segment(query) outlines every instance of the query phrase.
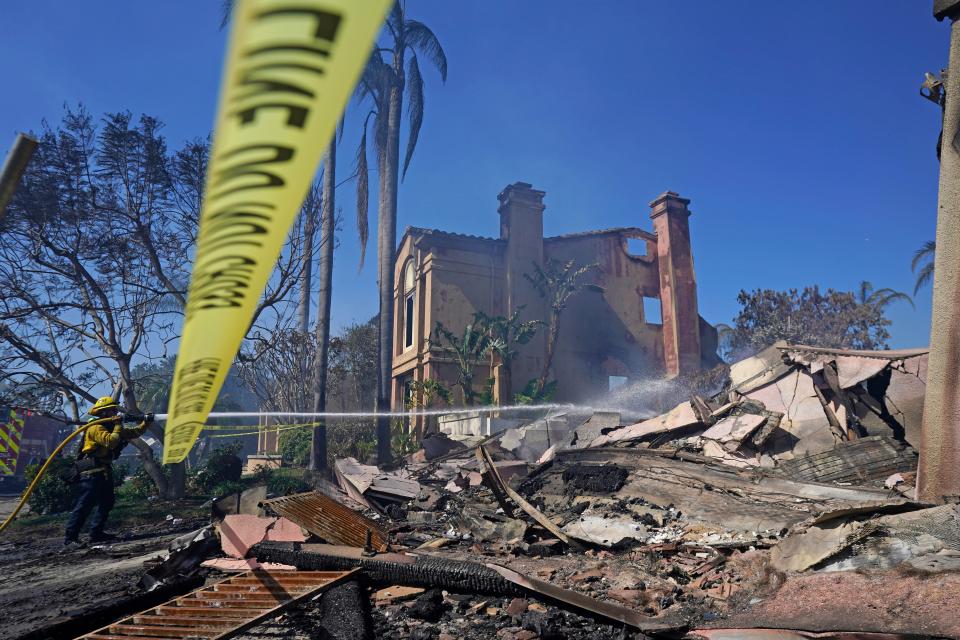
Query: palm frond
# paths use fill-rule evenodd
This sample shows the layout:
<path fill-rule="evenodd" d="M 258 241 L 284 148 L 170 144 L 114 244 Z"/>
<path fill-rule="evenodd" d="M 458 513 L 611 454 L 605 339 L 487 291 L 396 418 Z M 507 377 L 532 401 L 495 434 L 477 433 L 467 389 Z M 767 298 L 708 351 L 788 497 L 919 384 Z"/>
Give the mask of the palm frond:
<path fill-rule="evenodd" d="M 361 250 L 358 266 L 358 270 L 361 270 L 364 264 L 366 248 L 369 235 L 368 215 L 369 211 L 369 170 L 366 151 L 367 145 L 367 124 L 365 120 L 356 158 L 357 192 L 357 209 L 356 213 L 357 227 Z"/>
<path fill-rule="evenodd" d="M 931 240 L 924 243 L 915 253 L 911 263 L 911 270 L 916 271 L 921 262 L 927 259 L 931 259 L 935 256 L 936 245 L 935 241 Z"/>
<path fill-rule="evenodd" d="M 915 285 L 914 294 L 916 295 L 920 289 L 932 282 L 934 273 L 934 264 L 931 260 L 921 268 L 917 275 Z"/>
<path fill-rule="evenodd" d="M 408 102 L 407 109 L 409 124 L 409 132 L 401 176 L 404 179 L 417 142 L 424 115 L 424 102 L 423 81 L 419 68 L 416 55 L 412 55 L 409 62 L 406 82 L 408 90 Z"/>
<path fill-rule="evenodd" d="M 915 308 L 912 297 L 905 293 L 896 291 L 890 288 L 883 288 L 875 291 L 869 299 L 882 308 L 884 308 L 894 301 L 899 300 L 907 302 Z"/>
<path fill-rule="evenodd" d="M 871 301 L 875 294 L 873 285 L 868 281 L 861 281 L 859 285 L 859 300 L 863 305 Z"/>
<path fill-rule="evenodd" d="M 911 263 L 911 270 L 917 274 L 915 283 L 914 296 L 922 288 L 932 282 L 934 271 L 936 245 L 935 241 L 931 240 L 924 243 L 915 253 Z"/>
<path fill-rule="evenodd" d="M 369 96 L 378 108 L 382 107 L 385 102 L 389 87 L 396 81 L 393 69 L 383 59 L 379 51 L 374 50 L 363 69 L 360 80 L 355 91 L 354 97 L 360 102 Z"/>
<path fill-rule="evenodd" d="M 221 18 L 220 29 L 222 30 L 226 28 L 229 22 L 233 12 L 233 7 L 234 3 L 233 0 L 223 0 L 221 7 Z"/>
<path fill-rule="evenodd" d="M 426 56 L 434 65 L 440 74 L 445 83 L 447 76 L 447 59 L 444 51 L 437 37 L 430 28 L 421 22 L 414 20 L 407 20 L 404 27 L 404 34 L 407 42 L 410 47 Z"/>
<path fill-rule="evenodd" d="M 395 40 L 398 39 L 399 35 L 402 31 L 404 21 L 403 14 L 403 9 L 399 0 L 397 0 L 392 7 L 386 21 L 386 25 Z"/>

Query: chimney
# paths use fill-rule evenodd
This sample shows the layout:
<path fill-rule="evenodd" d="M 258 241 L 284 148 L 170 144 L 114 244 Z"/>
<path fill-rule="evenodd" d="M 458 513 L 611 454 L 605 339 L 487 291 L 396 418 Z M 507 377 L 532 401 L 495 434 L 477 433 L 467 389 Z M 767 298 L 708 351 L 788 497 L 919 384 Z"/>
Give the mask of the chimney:
<path fill-rule="evenodd" d="M 542 319 L 546 317 L 546 304 L 524 275 L 534 273 L 534 264 L 542 268 L 544 261 L 543 230 L 544 192 L 533 189 L 529 183 L 517 182 L 508 186 L 498 195 L 500 220 L 501 240 L 505 241 L 504 262 L 505 284 L 502 295 L 504 315 L 509 317 L 521 307 L 526 307 L 521 314 L 521 320 Z M 539 374 L 546 343 L 543 331 L 536 334 L 532 340 L 518 349 L 520 353 L 513 363 L 512 381 L 522 387 L 525 382 Z M 512 389 L 505 389 L 507 397 L 512 397 Z"/>
<path fill-rule="evenodd" d="M 699 319 L 695 277 L 690 239 L 688 199 L 681 198 L 676 192 L 667 191 L 651 202 L 651 217 L 657 237 L 657 249 L 663 329 L 664 358 L 668 377 L 700 371 L 700 352 Z"/>
<path fill-rule="evenodd" d="M 531 296 L 535 299 L 537 295 L 524 276 L 525 273 L 532 273 L 534 264 L 543 267 L 543 212 L 545 208 L 543 202 L 544 192 L 533 189 L 531 183 L 517 182 L 508 186 L 499 194 L 500 236 L 507 244 L 505 255 L 507 286 L 505 305 L 507 317 L 519 307 L 530 302 Z"/>

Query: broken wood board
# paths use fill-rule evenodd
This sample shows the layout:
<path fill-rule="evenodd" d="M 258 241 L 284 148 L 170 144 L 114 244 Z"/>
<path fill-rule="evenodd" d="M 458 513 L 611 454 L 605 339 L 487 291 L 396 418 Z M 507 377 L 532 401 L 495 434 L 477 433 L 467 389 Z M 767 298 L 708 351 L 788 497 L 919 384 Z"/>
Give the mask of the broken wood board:
<path fill-rule="evenodd" d="M 484 463 L 490 472 L 489 476 L 494 484 L 525 512 L 539 524 L 545 528 L 556 537 L 572 547 L 579 548 L 580 544 L 564 533 L 558 526 L 511 488 L 503 482 L 489 454 L 483 446 L 479 446 L 477 452 L 479 457 Z"/>

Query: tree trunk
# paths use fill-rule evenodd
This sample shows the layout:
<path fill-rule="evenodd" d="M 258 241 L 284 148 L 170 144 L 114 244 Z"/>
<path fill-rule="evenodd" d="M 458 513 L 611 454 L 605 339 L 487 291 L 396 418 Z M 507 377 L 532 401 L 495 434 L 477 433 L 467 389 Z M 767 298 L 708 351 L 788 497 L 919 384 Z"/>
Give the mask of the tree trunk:
<path fill-rule="evenodd" d="M 130 442 L 138 451 L 142 464 L 156 486 L 159 496 L 166 499 L 181 499 L 185 493 L 185 471 L 183 462 L 171 464 L 171 474 L 169 482 L 164 474 L 162 467 L 155 459 L 151 447 L 143 439 L 138 438 Z M 118 359 L 118 364 L 124 407 L 132 411 L 139 411 L 128 360 Z M 165 432 L 156 425 L 150 425 L 149 430 L 162 441 Z"/>
<path fill-rule="evenodd" d="M 390 91 L 386 146 L 382 157 L 379 180 L 378 259 L 378 279 L 380 298 L 379 317 L 377 396 L 377 410 L 386 414 L 391 409 L 394 302 L 394 268 L 396 245 L 397 202 L 399 160 L 399 141 L 401 118 L 402 85 L 393 87 Z M 391 461 L 390 441 L 390 419 L 386 415 L 377 418 L 377 451 L 378 463 L 382 464 Z M 394 66 L 398 78 L 403 78 L 402 55 L 397 57 Z"/>
<path fill-rule="evenodd" d="M 324 174 L 322 188 L 321 242 L 318 275 L 319 285 L 316 326 L 317 353 L 314 358 L 314 391 L 312 412 L 321 414 L 326 408 L 326 386 L 330 332 L 330 319 L 332 292 L 332 278 L 335 224 L 334 215 L 335 208 L 336 160 L 336 135 L 334 134 L 327 151 L 324 163 Z M 311 452 L 309 468 L 314 472 L 326 469 L 327 458 L 326 418 L 320 418 L 319 423 L 313 430 Z"/>
<path fill-rule="evenodd" d="M 546 351 L 543 369 L 537 384 L 536 394 L 539 396 L 543 391 L 546 385 L 553 359 L 559 331 L 559 316 L 556 314 L 551 314 L 549 327 L 546 346 Z"/>
<path fill-rule="evenodd" d="M 301 214 L 305 216 L 304 225 L 303 264 L 299 289 L 299 299 L 297 311 L 297 325 L 300 332 L 305 334 L 309 331 L 310 311 L 310 297 L 312 282 L 312 270 L 313 246 L 315 231 L 315 215 L 312 191 Z"/>

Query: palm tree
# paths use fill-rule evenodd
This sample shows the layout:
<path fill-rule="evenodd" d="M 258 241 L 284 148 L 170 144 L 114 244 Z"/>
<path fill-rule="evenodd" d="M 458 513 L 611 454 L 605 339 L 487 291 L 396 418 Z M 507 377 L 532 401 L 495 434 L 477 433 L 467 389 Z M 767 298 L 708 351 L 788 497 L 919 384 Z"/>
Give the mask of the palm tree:
<path fill-rule="evenodd" d="M 312 412 L 321 413 L 326 410 L 326 386 L 329 352 L 331 317 L 333 255 L 335 244 L 335 221 L 334 214 L 336 179 L 336 150 L 337 138 L 336 133 L 330 143 L 324 158 L 321 192 L 321 241 L 318 272 L 319 288 L 317 302 L 317 316 L 315 328 L 317 350 L 314 356 L 314 394 Z M 313 471 L 320 471 L 326 468 L 327 456 L 327 441 L 325 420 L 321 418 L 313 429 L 309 468 Z"/>
<path fill-rule="evenodd" d="M 510 392 L 512 381 L 512 363 L 519 351 L 517 347 L 529 343 L 544 323 L 539 320 L 523 321 L 518 318 L 525 307 L 521 306 L 509 317 L 499 316 L 489 316 L 480 310 L 474 316 L 474 324 L 482 330 L 486 336 L 484 354 L 489 357 L 489 379 L 494 382 L 494 373 L 497 359 L 499 361 L 503 378 L 501 387 L 506 393 Z"/>
<path fill-rule="evenodd" d="M 392 329 L 394 312 L 393 299 L 393 275 L 396 245 L 397 203 L 398 182 L 401 175 L 399 149 L 403 96 L 407 94 L 408 137 L 401 173 L 406 173 L 419 136 L 424 110 L 423 78 L 420 71 L 420 56 L 431 62 L 445 82 L 447 74 L 446 56 L 435 34 L 424 23 L 406 18 L 405 3 L 398 0 L 386 20 L 388 46 L 375 49 L 364 71 L 359 88 L 359 98 L 371 98 L 373 105 L 363 121 L 363 129 L 357 157 L 357 219 L 363 252 L 366 246 L 369 178 L 366 156 L 367 127 L 372 116 L 378 171 L 378 253 L 379 319 L 377 394 L 378 411 L 389 412 L 393 344 Z M 388 417 L 380 417 L 378 421 L 378 459 L 382 462 L 390 459 L 390 425 Z"/>
<path fill-rule="evenodd" d="M 534 274 L 523 274 L 549 306 L 547 325 L 548 329 L 546 351 L 543 368 L 534 391 L 535 396 L 541 395 L 546 386 L 555 353 L 559 332 L 559 321 L 571 298 L 581 291 L 588 290 L 603 293 L 603 288 L 591 283 L 581 282 L 582 277 L 597 267 L 596 263 L 578 267 L 573 259 L 563 263 L 549 258 L 543 268 L 534 263 Z"/>
<path fill-rule="evenodd" d="M 888 288 L 874 289 L 873 285 L 868 281 L 862 281 L 859 286 L 858 297 L 859 304 L 875 306 L 882 311 L 893 302 L 897 300 L 901 300 L 909 303 L 914 308 L 914 304 L 912 298 L 907 294 Z"/>
<path fill-rule="evenodd" d="M 915 252 L 911 265 L 911 269 L 916 274 L 916 278 L 914 295 L 923 287 L 932 282 L 934 271 L 934 263 L 936 246 L 935 241 L 931 240 L 924 243 L 921 248 Z"/>
<path fill-rule="evenodd" d="M 474 369 L 486 351 L 487 339 L 486 333 L 472 322 L 467 324 L 461 337 L 457 335 L 438 321 L 435 327 L 436 342 L 444 353 L 452 357 L 457 368 L 458 376 L 456 385 L 461 388 L 464 404 L 470 406 L 474 405 L 477 395 L 473 387 L 473 382 L 475 374 Z"/>

